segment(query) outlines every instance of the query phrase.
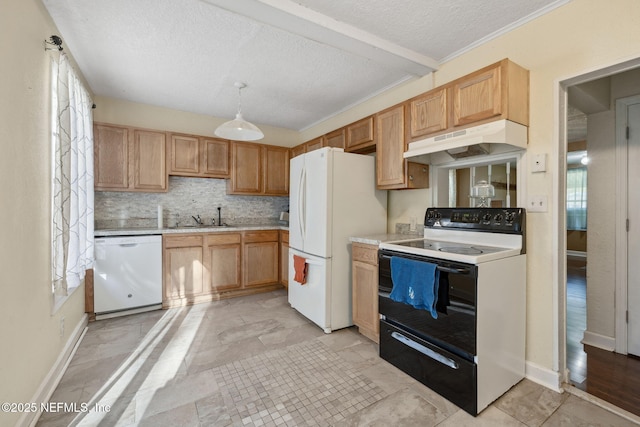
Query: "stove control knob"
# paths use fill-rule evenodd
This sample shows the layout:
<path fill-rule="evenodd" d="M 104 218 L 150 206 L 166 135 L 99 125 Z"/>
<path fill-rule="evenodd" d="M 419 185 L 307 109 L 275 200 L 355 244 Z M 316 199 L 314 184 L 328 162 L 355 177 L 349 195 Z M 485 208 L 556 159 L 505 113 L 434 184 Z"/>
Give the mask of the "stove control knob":
<path fill-rule="evenodd" d="M 487 213 L 485 214 L 484 214 L 482 218 L 484 222 L 485 221 L 490 221 L 491 219 L 491 214 Z"/>
<path fill-rule="evenodd" d="M 497 224 L 498 223 L 502 222 L 503 218 L 504 217 L 500 214 L 496 214 L 494 218 L 494 220 Z"/>
<path fill-rule="evenodd" d="M 507 222 L 513 222 L 515 215 L 515 213 L 513 212 L 508 212 L 505 214 L 505 218 Z"/>

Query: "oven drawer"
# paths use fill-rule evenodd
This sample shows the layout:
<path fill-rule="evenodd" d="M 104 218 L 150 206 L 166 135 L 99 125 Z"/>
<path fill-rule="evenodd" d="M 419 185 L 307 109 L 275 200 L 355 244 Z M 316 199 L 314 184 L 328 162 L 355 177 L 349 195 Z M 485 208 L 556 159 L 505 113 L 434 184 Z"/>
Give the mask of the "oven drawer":
<path fill-rule="evenodd" d="M 477 415 L 477 379 L 476 364 L 451 353 L 393 325 L 381 320 L 380 325 L 380 357 L 392 364 L 472 415 Z"/>

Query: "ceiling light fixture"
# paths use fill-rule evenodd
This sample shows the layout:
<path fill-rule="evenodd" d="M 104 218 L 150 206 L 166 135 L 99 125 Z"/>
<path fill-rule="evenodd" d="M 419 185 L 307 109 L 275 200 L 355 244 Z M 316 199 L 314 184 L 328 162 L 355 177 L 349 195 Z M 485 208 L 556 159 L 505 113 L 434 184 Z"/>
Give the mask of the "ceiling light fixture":
<path fill-rule="evenodd" d="M 246 87 L 246 84 L 241 82 L 237 82 L 233 84 L 238 90 L 238 110 L 235 119 L 224 123 L 217 128 L 214 132 L 216 136 L 227 139 L 241 141 L 252 141 L 262 139 L 264 136 L 263 132 L 257 127 L 251 123 L 243 119 L 241 112 L 241 90 Z"/>

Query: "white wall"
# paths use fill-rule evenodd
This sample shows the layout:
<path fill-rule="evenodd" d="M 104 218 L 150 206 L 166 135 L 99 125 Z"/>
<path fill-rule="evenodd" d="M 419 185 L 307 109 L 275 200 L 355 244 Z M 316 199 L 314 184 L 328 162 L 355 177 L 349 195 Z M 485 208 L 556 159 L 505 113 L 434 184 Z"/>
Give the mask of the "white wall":
<path fill-rule="evenodd" d="M 2 120 L 0 127 L 0 223 L 3 229 L 0 244 L 0 279 L 2 294 L 0 301 L 0 402 L 32 402 L 41 384 L 65 347 L 72 331 L 82 322 L 84 309 L 84 290 L 78 289 L 57 313 L 51 314 L 50 275 L 50 121 L 49 64 L 50 56 L 59 53 L 45 53 L 42 41 L 58 32 L 39 0 L 5 0 L 0 15 L 0 76 L 0 116 Z M 0 413 L 0 425 L 16 425 L 20 413 Z M 60 320 L 65 317 L 65 336 L 59 337 Z"/>
<path fill-rule="evenodd" d="M 96 107 L 94 111 L 94 120 L 100 122 L 133 126 L 144 128 L 183 133 L 187 133 L 204 136 L 214 136 L 214 130 L 221 124 L 229 120 L 211 116 L 174 110 L 112 98 L 96 96 L 94 100 Z M 266 144 L 291 147 L 302 142 L 299 132 L 287 129 L 258 125 L 265 134 L 265 139 L 256 142 Z"/>

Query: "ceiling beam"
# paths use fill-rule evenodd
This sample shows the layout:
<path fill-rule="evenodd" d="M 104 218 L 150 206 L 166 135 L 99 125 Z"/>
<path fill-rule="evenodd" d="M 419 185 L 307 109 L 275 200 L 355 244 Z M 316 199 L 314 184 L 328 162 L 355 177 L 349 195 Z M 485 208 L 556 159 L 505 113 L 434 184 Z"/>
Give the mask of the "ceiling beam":
<path fill-rule="evenodd" d="M 389 68 L 402 70 L 412 75 L 423 76 L 438 69 L 439 64 L 436 60 L 409 49 L 403 47 L 348 24 L 339 21 L 289 0 L 200 0 L 206 3 L 249 18 L 265 24 L 350 53 L 364 57 Z"/>

